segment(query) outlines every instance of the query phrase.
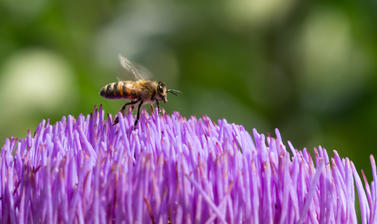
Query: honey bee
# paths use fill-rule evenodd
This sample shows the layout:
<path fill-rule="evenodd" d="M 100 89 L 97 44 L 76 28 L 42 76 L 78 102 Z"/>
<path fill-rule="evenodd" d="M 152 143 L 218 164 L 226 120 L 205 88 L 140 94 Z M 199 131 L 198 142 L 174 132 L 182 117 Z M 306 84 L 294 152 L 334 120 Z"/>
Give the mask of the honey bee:
<path fill-rule="evenodd" d="M 136 67 L 133 63 L 126 58 L 119 54 L 119 59 L 122 66 L 127 72 L 132 74 L 136 79 L 136 81 L 121 81 L 110 83 L 103 87 L 100 91 L 100 96 L 109 99 L 130 99 L 130 102 L 125 103 L 120 110 L 121 113 L 124 114 L 128 105 L 132 106 L 138 103 L 137 116 L 134 125 L 136 128 L 140 115 L 140 109 L 143 104 L 150 104 L 153 110 L 153 103 L 156 103 L 159 112 L 160 110 L 160 101 L 167 102 L 167 93 L 170 93 L 174 95 L 179 95 L 180 91 L 172 89 L 167 89 L 166 84 L 160 81 L 146 80 L 143 75 Z M 119 118 L 117 116 L 114 121 L 113 126 L 119 122 Z"/>

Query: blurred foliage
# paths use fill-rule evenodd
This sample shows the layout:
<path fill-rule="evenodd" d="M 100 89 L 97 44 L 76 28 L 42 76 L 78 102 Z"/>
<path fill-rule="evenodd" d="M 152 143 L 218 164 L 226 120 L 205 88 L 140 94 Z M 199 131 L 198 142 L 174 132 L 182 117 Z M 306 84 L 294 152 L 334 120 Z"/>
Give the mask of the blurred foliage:
<path fill-rule="evenodd" d="M 255 128 L 264 133 L 273 133 L 275 128 L 279 128 L 284 138 L 293 142 L 296 148 L 313 148 L 319 144 L 330 150 L 335 149 L 343 156 L 349 156 L 356 164 L 357 168 L 369 170 L 369 155 L 374 152 L 377 129 L 377 28 L 377 1 L 371 1 L 233 0 L 202 1 L 144 0 L 139 1 L 39 0 L 0 0 L 0 118 L 0 143 L 8 136 L 24 137 L 27 129 L 34 130 L 41 119 L 50 118 L 53 123 L 68 114 L 91 113 L 94 104 L 102 104 L 106 111 L 115 114 L 124 102 L 103 100 L 97 93 L 102 86 L 119 78 L 128 79 L 118 62 L 117 55 L 121 53 L 149 69 L 157 80 L 163 80 L 172 88 L 180 89 L 184 94 L 178 97 L 170 96 L 169 103 L 163 106 L 169 112 L 178 111 L 186 116 L 207 114 L 215 120 L 225 117 L 228 121 L 244 125 L 250 131 Z"/>

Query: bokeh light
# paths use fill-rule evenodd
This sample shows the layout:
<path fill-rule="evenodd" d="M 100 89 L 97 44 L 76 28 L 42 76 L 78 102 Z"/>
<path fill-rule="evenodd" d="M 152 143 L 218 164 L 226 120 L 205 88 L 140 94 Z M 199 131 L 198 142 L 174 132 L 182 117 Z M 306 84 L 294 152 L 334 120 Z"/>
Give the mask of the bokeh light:
<path fill-rule="evenodd" d="M 37 119 L 45 119 L 53 113 L 58 113 L 62 110 L 68 112 L 67 108 L 71 108 L 75 106 L 76 100 L 77 88 L 74 81 L 74 76 L 68 64 L 60 57 L 51 52 L 44 50 L 34 49 L 15 53 L 4 62 L 0 84 L 0 105 L 7 105 L 6 108 L 0 111 L 0 126 L 9 128 L 2 128 L 0 132 L 3 136 L 12 135 L 18 135 L 21 128 L 25 129 L 28 125 L 38 123 Z"/>

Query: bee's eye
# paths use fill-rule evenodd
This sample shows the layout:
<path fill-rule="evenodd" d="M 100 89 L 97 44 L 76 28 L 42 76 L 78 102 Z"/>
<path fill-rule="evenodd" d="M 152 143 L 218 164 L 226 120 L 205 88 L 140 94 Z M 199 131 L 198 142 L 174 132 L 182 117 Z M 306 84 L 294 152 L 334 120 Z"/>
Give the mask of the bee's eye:
<path fill-rule="evenodd" d="M 159 93 L 162 93 L 163 92 L 163 88 L 159 85 L 157 90 L 158 90 Z"/>

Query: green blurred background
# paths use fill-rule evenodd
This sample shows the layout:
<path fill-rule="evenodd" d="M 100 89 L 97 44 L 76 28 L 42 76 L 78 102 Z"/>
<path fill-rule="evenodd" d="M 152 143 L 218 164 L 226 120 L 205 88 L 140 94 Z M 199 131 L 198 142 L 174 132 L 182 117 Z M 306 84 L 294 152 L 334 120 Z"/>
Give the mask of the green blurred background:
<path fill-rule="evenodd" d="M 107 113 L 116 113 L 124 101 L 108 101 L 97 95 L 101 87 L 120 78 L 127 79 L 117 59 L 120 53 L 149 69 L 157 80 L 165 81 L 169 87 L 181 90 L 184 94 L 178 97 L 170 96 L 169 103 L 163 106 L 169 113 L 175 110 L 186 116 L 207 114 L 214 120 L 225 118 L 229 121 L 244 125 L 250 131 L 254 128 L 263 133 L 273 133 L 275 128 L 279 128 L 285 140 L 291 140 L 296 148 L 323 146 L 329 150 L 336 149 L 341 155 L 350 157 L 356 164 L 358 169 L 370 170 L 369 156 L 377 148 L 377 2 L 373 0 L 357 1 L 246 0 L 178 1 L 168 0 L 112 1 L 72 0 L 0 0 L 0 144 L 9 136 L 24 137 L 28 128 L 33 131 L 42 119 L 50 118 L 54 122 L 68 114 L 91 113 L 94 104 L 102 104 Z"/>

